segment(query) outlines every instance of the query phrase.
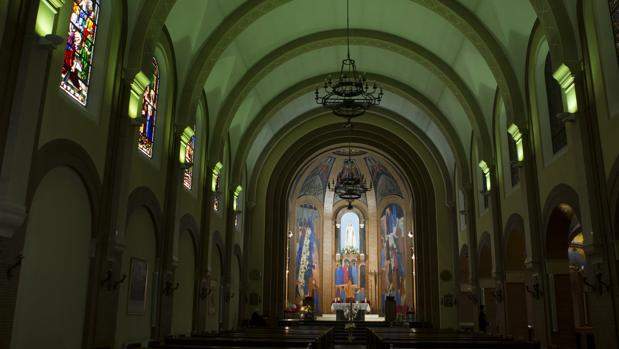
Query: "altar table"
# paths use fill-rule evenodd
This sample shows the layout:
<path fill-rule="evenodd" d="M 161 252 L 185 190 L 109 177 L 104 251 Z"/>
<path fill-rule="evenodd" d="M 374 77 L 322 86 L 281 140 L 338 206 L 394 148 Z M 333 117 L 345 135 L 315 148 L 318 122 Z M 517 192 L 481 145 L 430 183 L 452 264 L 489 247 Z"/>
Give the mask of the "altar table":
<path fill-rule="evenodd" d="M 357 317 L 354 319 L 357 321 L 364 321 L 365 317 L 365 314 L 371 311 L 370 305 L 368 303 L 332 303 L 331 307 L 331 311 L 334 311 L 336 314 L 336 321 L 343 321 L 347 320 L 344 314 L 345 310 L 349 310 L 352 304 L 352 309 L 357 311 Z"/>

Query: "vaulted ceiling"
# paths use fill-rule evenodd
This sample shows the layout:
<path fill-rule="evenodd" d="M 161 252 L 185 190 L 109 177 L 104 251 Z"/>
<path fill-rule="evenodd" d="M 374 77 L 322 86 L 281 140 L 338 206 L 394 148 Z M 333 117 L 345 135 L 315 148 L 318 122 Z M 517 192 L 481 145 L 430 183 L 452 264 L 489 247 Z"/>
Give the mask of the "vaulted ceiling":
<path fill-rule="evenodd" d="M 382 107 L 407 119 L 426 134 L 440 154 L 447 168 L 453 170 L 455 161 L 468 162 L 472 131 L 482 149 L 491 148 L 494 103 L 497 88 L 509 114 L 523 114 L 526 53 L 530 34 L 539 13 L 544 11 L 544 0 L 498 0 L 350 0 L 352 37 L 351 52 L 360 69 L 382 84 L 386 91 Z M 179 114 L 187 114 L 195 110 L 195 102 L 204 92 L 208 105 L 211 154 L 220 154 L 228 130 L 232 155 L 237 163 L 247 163 L 249 171 L 271 139 L 287 124 L 317 107 L 313 99 L 312 91 L 326 75 L 337 71 L 345 54 L 346 0 L 175 0 L 153 5 L 152 12 L 160 11 L 174 47 L 179 83 Z M 136 14 L 149 7 L 130 0 L 129 11 Z M 135 19 L 130 19 L 130 26 L 137 23 Z"/>

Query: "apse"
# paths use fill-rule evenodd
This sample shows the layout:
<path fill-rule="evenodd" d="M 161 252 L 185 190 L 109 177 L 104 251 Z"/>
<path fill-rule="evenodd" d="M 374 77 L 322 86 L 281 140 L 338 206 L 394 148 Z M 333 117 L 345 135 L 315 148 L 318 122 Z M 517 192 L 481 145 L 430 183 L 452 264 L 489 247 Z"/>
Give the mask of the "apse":
<path fill-rule="evenodd" d="M 387 296 L 394 296 L 399 312 L 415 311 L 416 305 L 415 298 L 413 224 L 412 199 L 410 185 L 402 175 L 398 165 L 382 153 L 366 146 L 356 145 L 349 150 L 345 145 L 336 145 L 323 150 L 303 164 L 297 171 L 289 192 L 287 215 L 288 227 L 285 298 L 286 307 L 290 309 L 301 307 L 305 298 L 311 297 L 314 303 L 313 309 L 316 314 L 333 314 L 331 303 L 349 301 L 369 303 L 373 314 L 384 315 L 384 303 Z M 351 163 L 369 183 L 369 190 L 353 201 L 341 198 L 334 189 L 339 175 Z"/>

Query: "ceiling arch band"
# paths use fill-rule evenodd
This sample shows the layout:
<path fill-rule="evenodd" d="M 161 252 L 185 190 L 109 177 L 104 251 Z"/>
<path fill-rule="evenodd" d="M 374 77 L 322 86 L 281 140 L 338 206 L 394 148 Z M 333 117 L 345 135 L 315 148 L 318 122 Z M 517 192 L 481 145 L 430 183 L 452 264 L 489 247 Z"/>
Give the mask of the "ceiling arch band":
<path fill-rule="evenodd" d="M 440 78 L 456 97 L 465 111 L 474 130 L 479 137 L 482 144 L 491 144 L 488 130 L 483 117 L 483 112 L 472 92 L 451 66 L 423 47 L 397 36 L 377 31 L 355 29 L 350 31 L 352 44 L 381 48 L 404 56 L 419 63 Z M 346 37 L 346 30 L 330 30 L 309 35 L 290 42 L 274 50 L 250 68 L 228 95 L 220 111 L 215 125 L 214 134 L 223 136 L 247 94 L 256 86 L 258 82 L 274 69 L 285 62 L 303 53 L 325 47 L 335 46 L 345 43 Z M 221 142 L 214 139 L 211 155 L 219 154 L 221 150 Z M 491 153 L 487 152 L 486 158 L 491 159 Z"/>
<path fill-rule="evenodd" d="M 525 114 L 524 101 L 512 69 L 501 46 L 492 33 L 479 19 L 476 15 L 458 2 L 447 0 L 410 0 L 423 6 L 449 21 L 477 48 L 486 61 L 502 92 L 509 95 L 502 96 L 508 110 L 508 120 L 513 118 L 517 122 L 522 121 Z M 191 69 L 188 75 L 196 78 L 186 80 L 181 91 L 180 115 L 191 115 L 202 92 L 202 88 L 219 57 L 240 32 L 247 28 L 258 19 L 278 7 L 290 2 L 290 0 L 258 0 L 241 3 L 204 41 L 192 59 Z M 158 33 L 177 1 L 152 0 L 142 2 L 138 17 L 143 25 L 134 27 L 130 47 L 127 63 L 128 72 L 131 77 L 146 65 L 141 64 L 149 59 L 153 47 L 158 38 Z M 569 65 L 577 64 L 577 49 L 573 29 L 564 3 L 548 0 L 529 0 L 531 5 L 537 14 L 547 36 L 554 56 Z"/>
<path fill-rule="evenodd" d="M 367 73 L 368 78 L 379 83 L 388 90 L 394 92 L 419 107 L 432 119 L 443 133 L 448 142 L 460 171 L 457 172 L 463 176 L 463 182 L 468 183 L 468 171 L 461 170 L 467 163 L 467 157 L 464 146 L 452 125 L 444 114 L 426 97 L 413 88 L 394 79 L 382 75 Z M 324 80 L 324 76 L 318 76 L 300 82 L 286 89 L 279 95 L 267 103 L 252 121 L 241 138 L 233 167 L 235 171 L 232 178 L 238 180 L 241 174 L 240 169 L 246 161 L 250 148 L 266 123 L 280 110 L 292 100 L 312 90 L 316 85 Z"/>
<path fill-rule="evenodd" d="M 398 114 L 378 107 L 354 123 L 359 127 L 366 128 L 371 125 L 373 130 L 364 130 L 364 132 L 373 134 L 372 139 L 380 139 L 384 137 L 384 132 L 398 136 L 398 141 L 403 142 L 409 147 L 417 152 L 421 163 L 414 164 L 415 167 L 423 166 L 430 167 L 435 166 L 440 174 L 441 185 L 445 188 L 445 195 L 452 195 L 449 171 L 439 151 L 426 134 L 410 121 Z M 271 156 L 274 148 L 286 148 L 286 142 L 294 142 L 294 136 L 297 132 L 306 133 L 321 127 L 341 124 L 341 120 L 337 120 L 329 113 L 320 108 L 316 108 L 295 118 L 276 133 L 261 152 L 250 172 L 252 174 L 249 178 L 253 181 L 257 180 L 257 176 L 265 165 L 265 160 Z M 357 129 L 351 138 L 355 140 L 358 136 Z M 445 197 L 446 202 L 452 202 L 453 198 Z M 256 188 L 257 183 L 253 182 L 249 187 Z M 256 193 L 252 192 L 250 196 L 253 201 Z M 383 128 L 375 127 L 379 122 Z M 379 141 L 376 146 L 380 145 Z"/>

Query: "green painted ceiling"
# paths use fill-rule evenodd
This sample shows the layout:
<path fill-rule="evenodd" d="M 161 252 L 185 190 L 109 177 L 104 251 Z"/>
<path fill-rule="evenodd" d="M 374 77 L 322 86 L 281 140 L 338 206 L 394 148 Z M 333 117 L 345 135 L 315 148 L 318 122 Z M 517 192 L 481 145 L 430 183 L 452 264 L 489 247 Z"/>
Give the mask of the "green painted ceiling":
<path fill-rule="evenodd" d="M 497 83 L 487 62 L 475 43 L 471 42 L 453 23 L 420 3 L 440 3 L 446 0 L 351 0 L 351 27 L 391 34 L 422 46 L 451 67 L 472 93 L 483 115 L 477 116 L 485 121 L 488 130 L 492 130 L 492 112 Z M 211 128 L 215 125 L 215 120 L 223 117 L 222 108 L 233 99 L 229 96 L 243 78 L 254 72 L 247 72 L 272 51 L 294 40 L 324 31 L 345 28 L 346 1 L 342 0 L 292 0 L 263 13 L 245 29 L 226 39 L 229 43 L 215 64 L 203 87 L 207 97 Z M 312 47 L 278 65 L 259 79 L 243 98 L 239 107 L 230 116 L 231 149 L 234 157 L 241 143 L 251 141 L 246 132 L 249 125 L 268 102 L 300 81 L 337 70 L 346 49 L 339 43 L 321 47 Z M 427 97 L 449 120 L 466 152 L 470 149 L 470 133 L 474 128 L 459 100 L 445 83 L 431 70 L 403 55 L 380 47 L 355 44 L 351 50 L 360 70 L 389 77 L 412 87 Z M 217 28 L 244 1 L 238 0 L 177 0 L 165 23 L 173 42 L 178 68 L 179 86 L 184 86 L 188 72 L 198 50 Z M 448 0 L 455 2 L 485 25 L 507 57 L 522 90 L 524 81 L 524 67 L 528 38 L 536 16 L 528 0 Z M 411 120 L 433 140 L 448 168 L 453 169 L 454 155 L 446 139 L 430 116 L 406 99 L 388 91 L 382 106 Z M 273 135 L 291 120 L 316 107 L 311 93 L 305 93 L 274 114 L 253 142 L 247 161 L 249 171 Z M 137 0 L 130 0 L 130 25 L 136 24 L 131 13 L 135 13 L 142 4 Z"/>

